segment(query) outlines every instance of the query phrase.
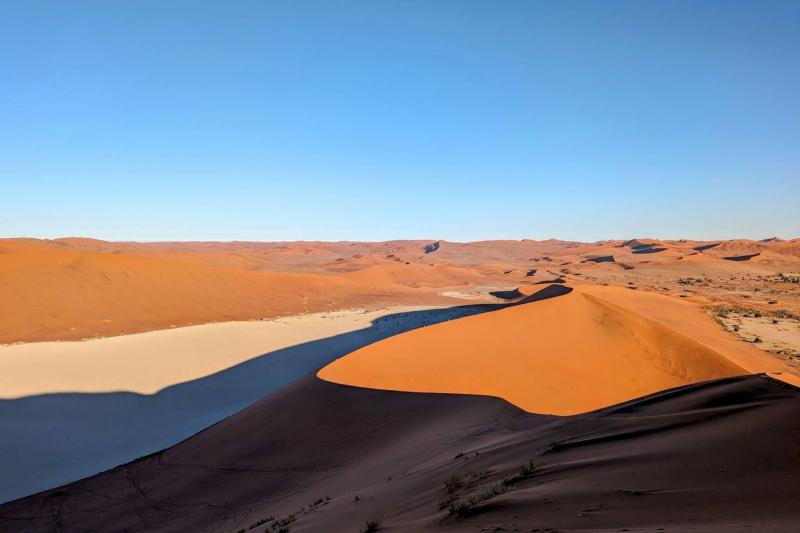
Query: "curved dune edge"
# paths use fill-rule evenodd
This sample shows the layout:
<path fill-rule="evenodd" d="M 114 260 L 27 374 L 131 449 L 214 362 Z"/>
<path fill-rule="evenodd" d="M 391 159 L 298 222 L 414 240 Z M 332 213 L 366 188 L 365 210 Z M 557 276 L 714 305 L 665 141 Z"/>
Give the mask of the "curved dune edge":
<path fill-rule="evenodd" d="M 782 360 L 722 330 L 714 320 L 694 303 L 657 293 L 639 290 L 633 291 L 618 287 L 587 285 L 580 288 L 585 292 L 596 296 L 656 322 L 701 344 L 723 356 L 752 374 L 763 373 L 795 386 L 800 386 L 800 376 Z"/>
<path fill-rule="evenodd" d="M 393 337 L 358 350 L 324 367 L 317 374 L 321 379 L 345 385 L 412 392 L 439 392 L 499 396 L 529 412 L 565 415 L 583 413 L 670 388 L 702 381 L 756 372 L 780 373 L 780 362 L 754 348 L 730 339 L 699 308 L 674 299 L 610 287 L 577 286 L 573 292 L 554 298 L 448 322 Z"/>
<path fill-rule="evenodd" d="M 578 531 L 657 530 L 698 532 L 698 524 L 710 525 L 702 531 L 795 531 L 800 515 L 796 500 L 800 482 L 792 473 L 800 468 L 796 422 L 800 414 L 800 391 L 759 376 L 729 378 L 665 391 L 583 416 L 564 419 L 530 415 L 498 399 L 471 396 L 410 394 L 335 385 L 307 376 L 176 446 L 74 483 L 0 505 L 0 532 L 107 531 L 255 531 L 252 524 L 270 525 L 291 515 L 290 530 L 352 533 L 362 528 L 366 517 L 381 517 L 386 530 L 394 533 L 428 531 L 469 532 L 504 529 Z M 511 489 L 480 504 L 475 515 L 456 521 L 437 506 L 445 484 L 454 477 L 473 480 L 455 495 L 468 497 L 515 475 Z M 520 476 L 520 465 L 536 464 L 532 475 Z M 604 502 L 603 512 L 584 512 L 599 501 Z"/>
<path fill-rule="evenodd" d="M 270 320 L 211 323 L 142 333 L 72 342 L 42 342 L 0 346 L 0 400 L 45 394 L 129 392 L 146 395 L 154 395 L 170 387 L 211 376 L 264 356 L 280 355 L 292 350 L 301 353 L 304 344 L 328 339 L 330 345 L 338 345 L 331 353 L 318 353 L 312 358 L 297 356 L 284 362 L 282 369 L 261 380 L 267 382 L 278 376 L 303 375 L 330 361 L 333 356 L 344 354 L 357 347 L 406 330 L 469 313 L 465 310 L 426 306 L 397 306 L 378 310 L 357 309 L 288 316 Z"/>

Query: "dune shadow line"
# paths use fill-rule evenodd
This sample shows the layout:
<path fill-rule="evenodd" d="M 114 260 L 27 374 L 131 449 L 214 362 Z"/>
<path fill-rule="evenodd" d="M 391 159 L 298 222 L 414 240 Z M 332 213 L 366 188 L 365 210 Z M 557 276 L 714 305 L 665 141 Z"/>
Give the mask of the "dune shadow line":
<path fill-rule="evenodd" d="M 376 319 L 366 328 L 304 343 L 263 354 L 210 375 L 167 387 L 152 395 L 127 392 L 99 393 L 54 393 L 0 401 L 0 425 L 4 438 L 0 440 L 0 503 L 58 486 L 89 476 L 173 445 L 242 409 L 284 386 L 361 347 L 396 334 L 445 321 L 540 300 L 569 292 L 570 288 L 556 285 L 544 288 L 535 294 L 510 303 L 468 305 L 391 314 Z"/>

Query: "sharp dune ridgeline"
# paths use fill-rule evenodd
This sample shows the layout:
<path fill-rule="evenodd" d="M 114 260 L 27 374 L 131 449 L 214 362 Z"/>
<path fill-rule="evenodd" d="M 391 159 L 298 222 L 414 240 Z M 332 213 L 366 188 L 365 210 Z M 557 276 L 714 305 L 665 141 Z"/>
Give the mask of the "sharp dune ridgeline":
<path fill-rule="evenodd" d="M 713 341 L 702 344 L 680 325 L 673 329 L 621 306 L 631 295 L 618 292 L 626 290 L 603 287 L 577 287 L 571 291 L 540 302 L 515 306 L 491 313 L 440 324 L 394 337 L 358 350 L 328 365 L 317 374 L 320 378 L 338 383 L 366 387 L 419 392 L 443 392 L 498 396 L 530 412 L 565 415 L 590 411 L 665 389 L 707 380 L 745 374 L 751 371 L 738 364 L 734 354 L 728 357 L 715 350 Z M 713 332 L 715 324 L 705 316 L 676 302 L 662 301 L 662 314 L 671 314 L 686 326 L 696 327 L 700 320 Z M 762 372 L 773 368 L 773 359 L 753 349 L 749 355 L 762 360 Z M 718 337 L 725 342 L 724 333 L 720 331 Z"/>
<path fill-rule="evenodd" d="M 529 414 L 500 399 L 476 396 L 393 392 L 342 386 L 308 376 L 174 447 L 78 482 L 0 506 L 0 532 L 47 532 L 54 531 L 238 531 L 353 532 L 373 520 L 389 531 L 500 531 L 645 530 L 724 532 L 742 529 L 761 531 L 792 531 L 800 519 L 796 498 L 800 487 L 797 433 L 800 416 L 800 390 L 770 378 L 756 375 L 722 379 L 672 389 L 580 416 L 558 417 Z"/>

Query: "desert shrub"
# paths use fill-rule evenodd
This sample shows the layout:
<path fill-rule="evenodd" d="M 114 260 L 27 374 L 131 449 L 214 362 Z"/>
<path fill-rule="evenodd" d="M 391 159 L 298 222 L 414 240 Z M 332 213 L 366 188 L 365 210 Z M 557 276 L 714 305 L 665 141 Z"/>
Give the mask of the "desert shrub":
<path fill-rule="evenodd" d="M 380 529 L 381 525 L 380 521 L 374 518 L 369 518 L 365 523 L 364 528 L 360 530 L 363 533 L 372 533 L 376 532 Z"/>
<path fill-rule="evenodd" d="M 498 495 L 507 492 L 512 489 L 515 483 L 533 475 L 535 468 L 534 462 L 531 458 L 528 464 L 521 465 L 515 475 L 505 477 L 490 485 L 480 487 L 478 491 L 467 496 L 458 494 L 459 489 L 466 487 L 487 475 L 488 471 L 484 469 L 467 473 L 465 477 L 468 482 L 464 484 L 464 478 L 458 478 L 459 484 L 444 482 L 447 492 L 440 500 L 439 509 L 447 508 L 449 513 L 457 518 L 465 518 L 475 513 L 477 505 Z M 459 487 L 452 490 L 448 489 L 457 485 Z M 456 476 L 451 476 L 450 481 Z"/>
<path fill-rule="evenodd" d="M 454 474 L 444 482 L 446 493 L 453 493 L 462 487 L 463 487 L 464 483 L 463 479 L 458 476 Z"/>

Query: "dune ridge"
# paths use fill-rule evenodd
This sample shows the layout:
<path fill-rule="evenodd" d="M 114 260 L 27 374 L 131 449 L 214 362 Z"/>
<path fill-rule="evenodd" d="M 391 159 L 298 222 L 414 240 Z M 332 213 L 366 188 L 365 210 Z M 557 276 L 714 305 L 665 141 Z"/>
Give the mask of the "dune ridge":
<path fill-rule="evenodd" d="M 581 416 L 560 418 L 528 414 L 497 398 L 440 394 L 405 393 L 341 386 L 308 376 L 174 447 L 69 485 L 0 505 L 0 531 L 37 533 L 54 531 L 161 532 L 197 531 L 232 532 L 284 523 L 294 532 L 353 533 L 375 516 L 387 531 L 529 531 L 554 529 L 591 531 L 646 530 L 725 532 L 744 527 L 760 531 L 793 531 L 800 518 L 796 497 L 800 490 L 798 445 L 797 422 L 800 417 L 800 390 L 763 376 L 743 376 L 675 388 Z M 445 494 L 445 480 L 465 479 L 454 494 L 468 496 L 501 482 L 504 477 L 516 479 L 505 491 L 473 506 L 468 514 L 458 518 L 439 504 Z M 521 465 L 534 467 L 520 475 Z"/>
<path fill-rule="evenodd" d="M 336 383 L 363 387 L 415 392 L 441 392 L 498 396 L 530 412 L 564 415 L 586 412 L 664 389 L 706 380 L 745 374 L 751 371 L 706 345 L 660 323 L 609 301 L 602 289 L 576 286 L 572 292 L 546 300 L 505 309 L 484 315 L 468 317 L 396 336 L 360 349 L 329 364 L 318 372 L 319 378 Z M 683 312 L 682 306 L 672 312 Z"/>

